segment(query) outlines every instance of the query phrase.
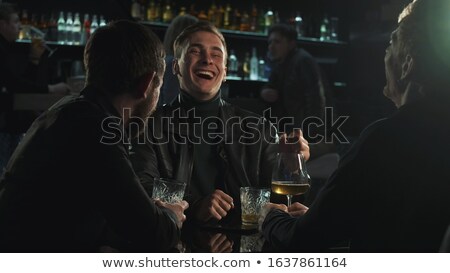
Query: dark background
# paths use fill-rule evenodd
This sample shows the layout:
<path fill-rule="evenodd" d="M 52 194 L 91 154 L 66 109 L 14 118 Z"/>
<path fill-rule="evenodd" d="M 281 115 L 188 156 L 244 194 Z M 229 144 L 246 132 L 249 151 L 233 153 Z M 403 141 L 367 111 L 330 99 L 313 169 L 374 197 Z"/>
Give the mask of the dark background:
<path fill-rule="evenodd" d="M 236 0 L 215 0 L 217 6 L 229 3 L 234 7 L 250 12 L 252 5 L 256 4 L 257 8 L 265 10 L 269 7 L 278 12 L 282 21 L 286 21 L 297 12 L 301 14 L 307 26 L 307 36 L 318 38 L 320 23 L 325 15 L 339 18 L 339 38 L 344 44 L 309 43 L 299 42 L 299 45 L 306 49 L 317 58 L 330 84 L 333 102 L 338 114 L 351 116 L 345 126 L 345 133 L 350 139 L 358 135 L 363 128 L 372 122 L 388 115 L 394 111 L 394 105 L 383 96 L 382 92 L 385 82 L 383 57 L 385 49 L 388 44 L 390 32 L 396 27 L 397 16 L 403 7 L 411 1 L 405 0 L 286 0 L 273 1 L 265 0 L 258 1 Z M 27 9 L 28 13 L 49 14 L 53 13 L 58 15 L 59 11 L 84 13 L 104 15 L 107 20 L 124 19 L 131 19 L 130 10 L 131 0 L 80 0 L 76 1 L 64 0 L 48 0 L 44 1 L 30 0 L 4 2 L 16 2 L 21 9 Z M 252 47 L 257 47 L 259 55 L 263 55 L 267 49 L 266 37 L 252 37 L 225 35 L 228 45 L 228 49 L 235 49 L 239 58 L 243 58 L 244 52 L 249 52 Z M 257 92 L 262 85 L 245 82 L 234 82 L 229 85 L 231 95 L 243 98 L 250 97 L 257 97 Z M 68 64 L 73 59 L 81 60 L 83 47 L 71 48 L 62 45 L 60 50 L 53 58 L 60 60 L 66 60 Z M 189 10 L 190 5 L 195 4 L 196 10 L 207 10 L 213 0 L 174 0 L 176 10 L 183 4 Z M 152 27 L 159 36 L 163 39 L 165 27 Z M 63 73 L 59 72 L 55 77 L 64 77 Z M 146 3 L 150 1 L 138 1 Z"/>

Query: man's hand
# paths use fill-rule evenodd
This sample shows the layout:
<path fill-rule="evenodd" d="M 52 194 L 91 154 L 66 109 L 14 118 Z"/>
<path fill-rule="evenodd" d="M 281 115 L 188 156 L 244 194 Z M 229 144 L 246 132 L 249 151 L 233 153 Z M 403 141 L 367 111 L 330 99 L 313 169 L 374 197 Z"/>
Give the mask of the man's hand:
<path fill-rule="evenodd" d="M 229 240 L 225 234 L 217 233 L 210 238 L 208 244 L 210 253 L 231 253 L 233 249 L 233 241 Z"/>
<path fill-rule="evenodd" d="M 177 225 L 180 229 L 182 226 L 182 224 L 186 219 L 184 212 L 189 206 L 189 204 L 185 201 L 184 200 L 180 202 L 172 204 L 166 203 L 159 200 L 155 200 L 155 203 L 157 206 L 164 207 L 172 211 L 176 215 L 178 222 L 177 220 Z"/>
<path fill-rule="evenodd" d="M 288 209 L 286 205 L 282 204 L 267 203 L 261 210 L 260 213 L 258 221 L 259 229 L 261 232 L 262 230 L 262 225 L 267 215 L 270 211 L 275 209 L 279 209 L 285 212 L 288 212 Z"/>
<path fill-rule="evenodd" d="M 278 91 L 274 89 L 270 88 L 265 88 L 261 90 L 261 94 L 260 94 L 262 99 L 267 102 L 272 103 L 276 102 L 278 99 Z"/>
<path fill-rule="evenodd" d="M 211 195 L 205 198 L 201 201 L 199 203 L 196 207 L 196 211 L 194 213 L 195 219 L 202 221 L 207 221 L 211 219 L 220 220 L 227 215 L 230 209 L 234 208 L 233 198 L 220 190 L 216 189 Z"/>
<path fill-rule="evenodd" d="M 281 151 L 286 152 L 297 153 L 301 153 L 304 157 L 306 162 L 310 157 L 310 150 L 308 141 L 303 137 L 303 133 L 300 129 L 296 129 L 288 135 L 287 136 L 284 132 L 280 137 L 280 141 L 279 142 L 281 147 Z"/>
<path fill-rule="evenodd" d="M 292 216 L 295 217 L 302 216 L 307 212 L 309 208 L 298 202 L 296 202 L 287 208 L 288 213 Z"/>

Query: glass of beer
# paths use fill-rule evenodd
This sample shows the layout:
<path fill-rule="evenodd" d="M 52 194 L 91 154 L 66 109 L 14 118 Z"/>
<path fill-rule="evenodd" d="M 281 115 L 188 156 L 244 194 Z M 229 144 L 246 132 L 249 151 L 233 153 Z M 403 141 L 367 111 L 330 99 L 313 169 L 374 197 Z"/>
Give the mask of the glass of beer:
<path fill-rule="evenodd" d="M 241 220 L 244 225 L 253 225 L 257 224 L 260 212 L 262 207 L 270 201 L 270 188 L 245 187 L 241 187 L 240 190 L 241 214 Z"/>
<path fill-rule="evenodd" d="M 310 178 L 306 170 L 305 161 L 303 154 L 299 152 L 281 152 L 277 154 L 276 166 L 275 166 L 273 171 L 271 188 L 273 192 L 277 194 L 286 195 L 287 199 L 287 205 L 290 206 L 292 202 L 293 195 L 300 195 L 306 193 L 310 187 Z"/>

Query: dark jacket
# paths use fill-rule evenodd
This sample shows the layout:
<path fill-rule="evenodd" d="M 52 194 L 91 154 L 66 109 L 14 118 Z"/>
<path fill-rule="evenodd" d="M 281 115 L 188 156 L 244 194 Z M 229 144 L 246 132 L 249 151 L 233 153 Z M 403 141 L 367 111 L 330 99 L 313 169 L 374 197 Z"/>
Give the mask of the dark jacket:
<path fill-rule="evenodd" d="M 318 251 L 323 250 L 343 240 L 350 240 L 350 250 L 357 252 L 437 252 L 446 229 L 450 222 L 450 163 L 448 159 L 450 152 L 450 114 L 448 98 L 431 98 L 431 97 L 402 106 L 391 118 L 378 121 L 366 129 L 347 155 L 342 160 L 338 169 L 332 176 L 317 197 L 306 214 L 299 218 L 293 218 L 278 210 L 269 213 L 263 225 L 264 235 L 273 246 L 284 251 Z"/>
<path fill-rule="evenodd" d="M 240 186 L 259 186 L 270 187 L 273 162 L 276 156 L 276 130 L 268 121 L 253 113 L 243 110 L 220 99 L 219 118 L 225 126 L 223 140 L 219 145 L 218 153 L 221 159 L 223 178 L 223 190 L 235 200 L 235 207 L 239 207 Z M 179 126 L 180 123 L 189 122 L 186 112 L 182 109 L 179 98 L 170 105 L 166 105 L 156 111 L 149 121 L 147 140 L 141 139 L 139 145 L 137 139 L 133 145 L 132 161 L 135 171 L 150 194 L 151 193 L 153 179 L 159 177 L 176 179 L 187 184 L 185 199 L 190 203 L 190 208 L 194 207 L 199 200 L 206 196 L 196 196 L 191 194 L 189 190 L 191 184 L 196 182 L 191 181 L 193 163 L 194 145 L 187 139 L 185 144 L 182 139 L 190 137 L 191 127 Z M 170 120 L 174 126 L 167 126 Z"/>
<path fill-rule="evenodd" d="M 0 37 L 0 132 L 21 133 L 25 132 L 31 123 L 37 116 L 33 113 L 29 111 L 13 112 L 13 105 L 14 93 L 48 93 L 48 85 L 38 83 L 37 75 L 38 73 L 38 66 L 28 61 L 28 56 L 24 56 L 18 53 L 14 43 L 7 42 L 1 34 Z"/>
<path fill-rule="evenodd" d="M 99 247 L 110 243 L 103 236 L 107 227 L 113 231 L 126 251 L 166 251 L 178 243 L 180 232 L 175 223 L 173 213 L 155 206 L 146 194 L 133 170 L 129 160 L 128 147 L 123 144 L 126 137 L 117 123 L 120 119 L 118 113 L 99 90 L 87 87 L 79 97 L 67 97 L 58 102 L 36 120 L 14 153 L 0 182 L 0 251 L 15 252 L 92 252 L 99 251 Z"/>

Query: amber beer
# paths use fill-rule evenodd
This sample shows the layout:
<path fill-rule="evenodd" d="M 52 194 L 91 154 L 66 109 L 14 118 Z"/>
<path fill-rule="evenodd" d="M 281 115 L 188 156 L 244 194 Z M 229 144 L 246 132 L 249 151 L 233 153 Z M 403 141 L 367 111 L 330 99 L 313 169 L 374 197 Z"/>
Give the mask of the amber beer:
<path fill-rule="evenodd" d="M 277 194 L 286 195 L 300 195 L 305 193 L 309 190 L 310 186 L 309 184 L 296 184 L 291 181 L 273 181 L 271 185 L 272 191 L 273 192 Z"/>
<path fill-rule="evenodd" d="M 253 224 L 258 223 L 258 221 L 259 215 L 257 214 L 242 214 L 242 218 L 241 218 L 243 223 L 246 224 Z"/>

